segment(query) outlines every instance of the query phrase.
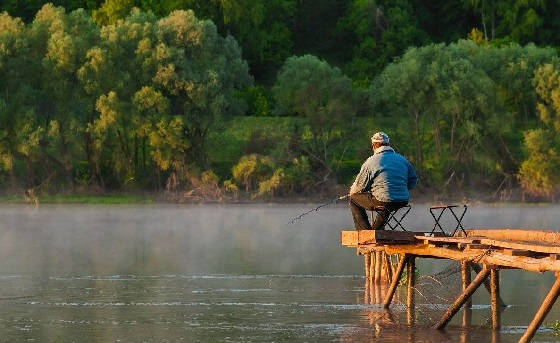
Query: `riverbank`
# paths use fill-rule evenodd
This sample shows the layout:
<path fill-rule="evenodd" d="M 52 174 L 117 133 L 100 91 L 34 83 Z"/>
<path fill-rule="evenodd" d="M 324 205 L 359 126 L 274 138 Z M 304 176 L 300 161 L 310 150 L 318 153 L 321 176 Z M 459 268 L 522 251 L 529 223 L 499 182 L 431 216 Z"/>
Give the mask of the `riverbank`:
<path fill-rule="evenodd" d="M 105 204 L 109 205 L 116 204 L 197 204 L 211 203 L 232 204 L 261 204 L 265 203 L 288 204 L 323 203 L 334 200 L 336 196 L 332 197 L 320 196 L 299 196 L 256 198 L 248 196 L 213 198 L 207 198 L 172 195 L 160 192 L 147 192 L 143 193 L 116 193 L 94 194 L 61 194 L 30 196 L 23 194 L 8 194 L 0 195 L 0 204 Z M 556 204 L 559 202 L 548 199 L 523 199 L 519 197 L 513 197 L 509 199 L 492 198 L 487 195 L 481 194 L 469 197 L 459 196 L 454 197 L 450 196 L 442 197 L 437 194 L 423 192 L 419 194 L 412 194 L 411 203 L 422 204 L 449 204 L 453 203 L 484 204 L 490 204 L 494 206 L 507 205 L 543 205 Z M 345 203 L 342 199 L 339 203 Z"/>

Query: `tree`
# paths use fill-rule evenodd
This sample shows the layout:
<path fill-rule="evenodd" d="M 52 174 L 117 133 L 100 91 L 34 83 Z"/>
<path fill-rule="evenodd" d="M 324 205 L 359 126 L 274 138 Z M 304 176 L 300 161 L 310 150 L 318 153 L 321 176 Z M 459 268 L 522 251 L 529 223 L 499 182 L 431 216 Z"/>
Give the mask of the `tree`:
<path fill-rule="evenodd" d="M 278 75 L 273 91 L 276 100 L 282 111 L 303 116 L 307 119 L 308 126 L 300 148 L 316 163 L 320 164 L 326 172 L 323 176 L 326 181 L 333 171 L 330 165 L 332 161 L 332 145 L 343 140 L 350 131 L 351 125 L 356 112 L 355 97 L 351 79 L 344 75 L 338 68 L 334 67 L 312 55 L 299 56 L 290 57 L 285 63 Z"/>
<path fill-rule="evenodd" d="M 560 177 L 557 172 L 560 167 L 560 140 L 557 136 L 560 132 L 560 71 L 557 62 L 547 64 L 539 68 L 535 73 L 534 84 L 539 100 L 537 108 L 540 119 L 545 126 L 542 128 L 530 130 L 525 133 L 525 145 L 528 155 L 520 166 L 519 177 L 522 187 L 528 192 L 535 195 L 546 196 L 554 195 L 558 191 L 560 184 Z"/>
<path fill-rule="evenodd" d="M 344 16 L 337 22 L 337 30 L 344 43 L 348 45 L 348 49 L 340 49 L 351 54 L 346 57 L 349 61 L 346 68 L 352 76 L 365 86 L 394 58 L 400 55 L 410 46 L 422 45 L 428 41 L 428 36 L 416 23 L 413 9 L 408 0 L 389 1 L 377 0 L 352 0 L 349 4 Z"/>
<path fill-rule="evenodd" d="M 223 38 L 217 32 L 216 26 L 210 21 L 197 19 L 192 11 L 176 11 L 158 21 L 157 38 L 167 48 L 168 54 L 158 66 L 153 79 L 155 83 L 170 100 L 172 113 L 181 115 L 184 119 L 184 130 L 191 144 L 188 154 L 190 159 L 203 165 L 207 164 L 205 145 L 209 130 L 219 117 L 238 113 L 235 96 L 235 91 L 251 84 L 252 80 L 248 73 L 248 65 L 241 57 L 241 51 L 236 41 L 230 36 Z"/>
<path fill-rule="evenodd" d="M 101 26 L 112 24 L 116 24 L 117 20 L 125 18 L 130 12 L 134 6 L 133 0 L 106 0 L 103 4 L 99 9 L 93 10 L 93 17 L 97 24 Z"/>
<path fill-rule="evenodd" d="M 484 35 L 487 40 L 492 40 L 499 38 L 509 40 L 520 43 L 529 43 L 543 24 L 540 12 L 545 10 L 545 1 L 539 0 L 462 0 L 466 5 L 480 14 L 480 21 Z"/>
<path fill-rule="evenodd" d="M 372 104 L 380 110 L 384 110 L 393 121 L 406 119 L 413 131 L 414 161 L 419 170 L 429 176 L 427 180 L 442 183 L 457 171 L 469 167 L 472 171 L 474 163 L 477 168 L 484 168 L 485 164 L 476 151 L 484 145 L 484 137 L 493 130 L 486 131 L 490 123 L 498 123 L 494 118 L 500 105 L 496 100 L 496 88 L 494 83 L 485 72 L 472 63 L 457 44 L 446 45 L 442 44 L 434 44 L 419 48 L 411 48 L 397 61 L 389 65 L 370 88 Z M 430 154 L 425 154 L 425 144 Z"/>
<path fill-rule="evenodd" d="M 30 44 L 33 50 L 31 57 L 34 61 L 41 61 L 38 72 L 39 77 L 35 83 L 38 87 L 36 95 L 37 99 L 35 109 L 39 126 L 50 132 L 51 137 L 45 137 L 41 142 L 41 153 L 46 160 L 45 165 L 52 165 L 52 170 L 61 169 L 67 186 L 73 187 L 74 165 L 80 152 L 77 150 L 81 141 L 80 136 L 87 121 L 93 111 L 93 98 L 85 93 L 82 87 L 76 87 L 79 83 L 76 75 L 78 70 L 85 61 L 87 52 L 91 46 L 95 45 L 99 38 L 99 30 L 89 15 L 82 8 L 67 15 L 63 8 L 47 4 L 39 11 L 30 27 L 29 36 Z"/>
<path fill-rule="evenodd" d="M 20 156 L 17 149 L 18 142 L 16 134 L 18 125 L 24 114 L 30 110 L 29 104 L 26 100 L 31 96 L 32 90 L 31 85 L 26 82 L 20 82 L 29 76 L 29 44 L 27 38 L 27 31 L 22 20 L 12 17 L 4 11 L 0 16 L 0 59 L 0 93 L 0 171 L 8 171 L 11 188 L 15 188 L 17 184 L 15 169 Z"/>
<path fill-rule="evenodd" d="M 140 180 L 147 170 L 146 155 L 151 154 L 155 164 L 157 176 L 161 171 L 176 172 L 182 181 L 188 182 L 188 169 L 193 166 L 207 167 L 205 142 L 210 129 L 218 117 L 236 113 L 235 91 L 250 84 L 247 63 L 242 59 L 239 47 L 232 37 L 221 38 L 212 22 L 197 19 L 192 11 L 176 11 L 158 21 L 154 15 L 134 9 L 129 16 L 113 25 L 105 26 L 102 31 L 100 45 L 90 49 L 87 61 L 78 73 L 86 89 L 97 97 L 96 107 L 100 116 L 90 124 L 88 130 L 96 140 L 97 151 L 94 155 L 97 166 L 108 159 L 112 160 L 111 165 L 122 184 L 125 180 Z"/>

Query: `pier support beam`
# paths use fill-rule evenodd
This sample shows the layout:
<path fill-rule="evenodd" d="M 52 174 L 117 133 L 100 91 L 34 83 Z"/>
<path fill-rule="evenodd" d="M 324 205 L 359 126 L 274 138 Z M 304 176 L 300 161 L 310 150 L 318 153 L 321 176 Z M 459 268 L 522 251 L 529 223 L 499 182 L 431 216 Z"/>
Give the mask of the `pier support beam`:
<path fill-rule="evenodd" d="M 490 291 L 491 301 L 492 323 L 492 329 L 497 331 L 500 327 L 500 315 L 501 311 L 499 304 L 500 295 L 499 290 L 499 269 L 492 268 L 490 272 Z"/>
<path fill-rule="evenodd" d="M 376 256 L 375 252 L 368 254 L 371 256 L 370 261 L 370 267 L 369 271 L 370 279 L 373 280 L 375 273 L 375 266 Z"/>
<path fill-rule="evenodd" d="M 366 279 L 370 278 L 370 266 L 371 262 L 370 253 L 366 253 L 368 254 L 364 254 L 364 259 L 365 275 Z"/>
<path fill-rule="evenodd" d="M 519 341 L 521 343 L 529 342 L 531 340 L 543 321 L 546 316 L 555 302 L 560 293 L 560 275 L 556 273 L 556 280 L 540 307 L 532 321 L 528 327 L 526 331 Z"/>
<path fill-rule="evenodd" d="M 461 261 L 461 266 L 462 288 L 463 293 L 472 281 L 471 276 L 471 265 L 470 261 Z M 470 297 L 465 303 L 463 310 L 462 324 L 463 328 L 469 327 L 472 322 L 472 300 Z"/>
<path fill-rule="evenodd" d="M 385 258 L 384 260 L 386 268 L 387 281 L 390 285 L 392 283 L 393 275 L 393 271 L 391 263 L 391 257 L 389 254 L 385 254 Z"/>
<path fill-rule="evenodd" d="M 443 329 L 452 318 L 469 299 L 476 290 L 483 282 L 487 278 L 490 273 L 489 268 L 488 270 L 485 265 L 475 278 L 471 283 L 455 301 L 448 309 L 443 315 L 439 321 L 432 327 L 439 330 Z"/>
<path fill-rule="evenodd" d="M 382 251 L 376 251 L 375 254 L 375 282 L 376 284 L 380 284 L 381 283 L 382 269 Z"/>
<path fill-rule="evenodd" d="M 480 273 L 481 272 L 481 268 L 478 264 L 474 263 L 471 263 L 472 267 L 472 268 L 476 273 Z M 484 282 L 484 285 L 488 292 L 491 294 L 491 287 L 490 282 L 487 278 Z M 499 306 L 502 307 L 506 307 L 505 303 L 503 301 L 499 295 L 498 296 Z"/>
<path fill-rule="evenodd" d="M 415 256 L 410 256 L 407 265 L 407 321 L 408 325 L 414 325 L 415 309 L 415 288 L 414 290 L 415 284 Z"/>
<path fill-rule="evenodd" d="M 409 257 L 408 255 L 404 254 L 401 257 L 394 276 L 384 301 L 383 307 L 388 309 L 392 301 L 394 294 L 402 276 L 404 269 L 407 264 Z"/>

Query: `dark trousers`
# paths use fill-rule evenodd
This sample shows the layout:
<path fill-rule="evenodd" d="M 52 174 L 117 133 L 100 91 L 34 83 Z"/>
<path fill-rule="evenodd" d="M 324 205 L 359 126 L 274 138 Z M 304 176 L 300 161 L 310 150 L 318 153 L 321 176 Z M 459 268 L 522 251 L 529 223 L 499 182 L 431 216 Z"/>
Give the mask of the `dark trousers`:
<path fill-rule="evenodd" d="M 407 205 L 409 202 L 383 202 L 378 200 L 370 193 L 356 193 L 352 195 L 351 194 L 349 203 L 353 218 L 355 227 L 358 230 L 383 230 L 387 220 L 391 212 Z M 372 211 L 377 208 L 377 215 L 373 224 L 371 226 L 369 220 L 366 210 Z"/>

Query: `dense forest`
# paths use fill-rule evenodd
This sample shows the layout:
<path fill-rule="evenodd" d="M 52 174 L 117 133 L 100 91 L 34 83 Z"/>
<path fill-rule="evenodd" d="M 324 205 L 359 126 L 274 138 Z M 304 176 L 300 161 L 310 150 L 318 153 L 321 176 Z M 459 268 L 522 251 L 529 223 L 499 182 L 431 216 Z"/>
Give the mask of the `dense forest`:
<path fill-rule="evenodd" d="M 0 186 L 6 194 L 96 193 L 157 191 L 179 200 L 331 196 L 345 191 L 364 159 L 371 154 L 369 136 L 381 129 L 389 134 L 396 149 L 411 160 L 420 175 L 419 195 L 437 198 L 479 198 L 487 200 L 555 199 L 560 189 L 560 59 L 560 0 L 475 0 L 425 1 L 411 0 L 76 0 L 42 1 L 4 0 L 0 5 Z"/>

